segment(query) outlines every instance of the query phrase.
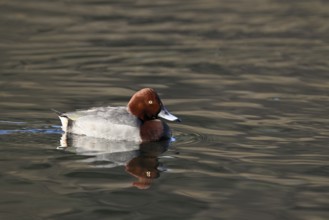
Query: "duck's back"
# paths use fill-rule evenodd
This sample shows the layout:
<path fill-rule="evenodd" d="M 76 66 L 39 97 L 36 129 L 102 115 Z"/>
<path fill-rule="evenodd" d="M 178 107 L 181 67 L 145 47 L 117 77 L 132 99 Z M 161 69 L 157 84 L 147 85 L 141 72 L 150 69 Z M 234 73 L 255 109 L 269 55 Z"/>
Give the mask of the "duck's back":
<path fill-rule="evenodd" d="M 61 115 L 60 118 L 62 122 L 62 127 L 64 131 L 77 134 L 85 135 L 93 137 L 102 138 L 113 140 L 141 141 L 139 128 L 140 128 L 141 121 L 130 113 L 129 113 L 126 107 L 100 107 L 82 111 L 69 112 Z"/>

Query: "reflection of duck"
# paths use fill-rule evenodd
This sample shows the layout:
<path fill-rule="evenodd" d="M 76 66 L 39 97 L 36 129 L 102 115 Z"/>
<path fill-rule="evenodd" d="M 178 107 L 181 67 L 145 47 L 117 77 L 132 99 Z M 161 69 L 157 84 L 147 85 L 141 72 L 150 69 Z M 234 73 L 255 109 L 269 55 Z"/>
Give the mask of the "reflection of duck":
<path fill-rule="evenodd" d="M 159 117 L 171 121 L 180 121 L 177 117 L 169 113 L 169 112 L 164 106 L 155 90 L 148 88 L 144 88 L 133 95 L 126 107 L 101 107 L 72 112 L 62 113 L 56 111 L 61 121 L 63 131 L 65 132 L 84 135 L 99 138 L 103 138 L 111 140 L 143 142 L 148 141 L 157 141 L 165 139 L 170 139 L 171 135 L 170 129 L 166 123 L 156 118 Z"/>
<path fill-rule="evenodd" d="M 133 185 L 141 189 L 145 189 L 149 187 L 152 181 L 160 176 L 160 171 L 165 170 L 158 160 L 158 156 L 166 151 L 170 144 L 171 140 L 166 140 L 158 142 L 148 142 L 139 144 L 135 142 L 121 141 L 112 141 L 105 139 L 95 138 L 79 135 L 69 135 L 65 132 L 60 140 L 61 146 L 59 149 L 68 150 L 79 155 L 88 156 L 92 156 L 83 160 L 89 163 L 98 164 L 97 167 L 103 167 L 110 168 L 118 166 L 125 166 L 127 172 L 138 179 Z"/>
<path fill-rule="evenodd" d="M 129 161 L 127 165 L 126 166 L 126 171 L 138 179 L 138 181 L 136 181 L 132 184 L 138 188 L 143 189 L 148 189 L 151 184 L 153 180 L 159 177 L 159 170 L 157 169 L 159 165 L 158 159 L 156 157 L 152 157 L 146 158 L 142 156 L 138 156 Z"/>
<path fill-rule="evenodd" d="M 138 181 L 134 182 L 133 185 L 141 189 L 148 189 L 152 181 L 160 176 L 160 171 L 159 166 L 163 167 L 158 160 L 158 156 L 162 153 L 166 151 L 169 145 L 169 141 L 164 141 L 160 142 L 145 143 L 140 145 L 140 155 L 134 158 L 127 163 L 126 167 L 126 171 L 137 178 L 138 178 Z"/>

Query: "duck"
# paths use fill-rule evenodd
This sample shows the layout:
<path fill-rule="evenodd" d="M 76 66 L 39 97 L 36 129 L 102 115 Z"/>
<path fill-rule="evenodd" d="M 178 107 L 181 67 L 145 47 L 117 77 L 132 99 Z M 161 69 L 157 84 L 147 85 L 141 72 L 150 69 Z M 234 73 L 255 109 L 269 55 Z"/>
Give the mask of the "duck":
<path fill-rule="evenodd" d="M 169 112 L 162 102 L 159 96 L 155 90 L 151 88 L 144 88 L 134 93 L 126 107 L 122 106 L 114 107 L 110 106 L 102 107 L 95 107 L 85 110 L 80 110 L 62 113 L 55 110 L 61 122 L 63 132 L 73 134 L 89 136 L 95 138 L 103 138 L 115 141 L 131 141 L 140 143 L 158 141 L 169 139 L 171 138 L 171 131 L 169 127 L 162 119 L 179 122 L 181 121 L 179 118 Z"/>

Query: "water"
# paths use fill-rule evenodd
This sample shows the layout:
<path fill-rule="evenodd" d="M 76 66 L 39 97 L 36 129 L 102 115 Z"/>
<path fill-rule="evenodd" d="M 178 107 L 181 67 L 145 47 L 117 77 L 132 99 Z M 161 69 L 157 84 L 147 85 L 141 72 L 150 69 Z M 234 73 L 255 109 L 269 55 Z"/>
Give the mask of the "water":
<path fill-rule="evenodd" d="M 14 0 L 0 2 L 0 110 L 0 215 L 1 219 L 250 219 L 329 219 L 329 193 L 328 162 L 329 108 L 329 49 L 328 2 L 319 0 L 309 1 L 227 1 L 221 0 L 161 1 L 68 1 Z M 60 147 L 61 133 L 58 120 L 51 108 L 66 111 L 104 105 L 125 105 L 134 91 L 144 87 L 155 87 L 170 111 L 182 119 L 183 123 L 170 123 L 175 140 L 170 143 L 156 143 L 144 146 L 128 143 L 112 143 L 80 137 L 71 137 L 68 148 Z"/>

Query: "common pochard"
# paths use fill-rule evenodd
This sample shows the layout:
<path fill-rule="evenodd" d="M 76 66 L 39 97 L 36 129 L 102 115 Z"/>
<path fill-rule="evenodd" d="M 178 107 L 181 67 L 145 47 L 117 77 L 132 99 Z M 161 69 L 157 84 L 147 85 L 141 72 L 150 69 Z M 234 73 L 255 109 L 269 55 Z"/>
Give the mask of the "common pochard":
<path fill-rule="evenodd" d="M 171 121 L 181 121 L 177 117 L 171 114 L 164 106 L 155 90 L 150 88 L 144 88 L 135 93 L 131 98 L 127 106 L 123 107 L 97 107 L 86 110 L 80 110 L 72 112 L 61 113 L 57 112 L 62 124 L 62 130 L 67 133 L 71 133 L 93 137 L 102 138 L 119 141 L 130 141 L 141 142 L 156 141 L 171 138 L 171 132 L 169 126 L 163 121 L 158 118 L 162 118 Z"/>

